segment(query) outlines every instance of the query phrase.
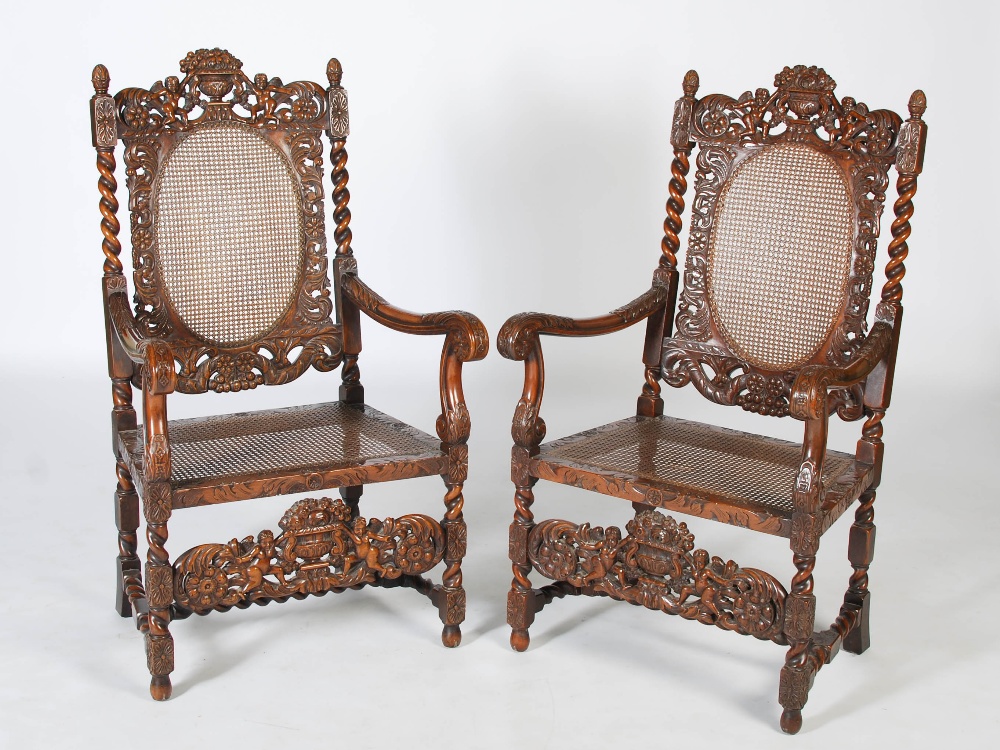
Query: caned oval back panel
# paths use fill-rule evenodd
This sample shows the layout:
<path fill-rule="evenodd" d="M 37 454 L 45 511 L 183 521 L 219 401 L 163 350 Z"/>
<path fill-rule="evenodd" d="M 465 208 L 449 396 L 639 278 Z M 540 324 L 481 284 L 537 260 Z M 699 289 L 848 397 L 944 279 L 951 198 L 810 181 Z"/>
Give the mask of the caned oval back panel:
<path fill-rule="evenodd" d="M 781 371 L 800 366 L 811 359 L 827 340 L 844 307 L 853 246 L 854 220 L 850 188 L 837 162 L 806 145 L 791 143 L 766 147 L 739 165 L 719 196 L 716 221 L 709 241 L 707 287 L 713 319 L 732 351 L 747 362 L 767 370 Z"/>
<path fill-rule="evenodd" d="M 836 98 L 834 81 L 822 69 L 797 66 L 777 74 L 774 92 L 761 88 L 737 98 L 716 94 L 679 101 L 674 127 L 688 130 L 672 141 L 694 141 L 694 185 L 683 281 L 674 335 L 664 341 L 662 372 L 665 382 L 678 387 L 691 382 L 711 400 L 774 416 L 786 416 L 791 385 L 798 371 L 807 364 L 846 364 L 865 337 L 881 212 L 902 119 L 888 110 L 873 110 L 849 97 Z M 838 392 L 831 401 L 844 415 L 861 415 L 860 390 Z"/>
<path fill-rule="evenodd" d="M 291 381 L 311 366 L 326 370 L 340 363 L 343 333 L 332 321 L 333 303 L 329 288 L 323 198 L 323 133 L 329 125 L 328 92 L 313 82 L 284 83 L 259 73 L 252 81 L 242 73 L 242 63 L 222 49 L 191 52 L 181 63 L 183 78 L 169 77 L 147 89 L 126 88 L 115 97 L 129 187 L 137 322 L 147 336 L 168 342 L 178 364 L 178 390 L 185 392 L 228 391 Z"/>
<path fill-rule="evenodd" d="M 157 260 L 165 294 L 177 316 L 194 335 L 226 347 L 248 343 L 271 330 L 290 308 L 300 281 L 303 252 L 303 229 L 301 199 L 290 164 L 277 148 L 249 126 L 237 123 L 221 123 L 201 128 L 180 141 L 166 157 L 153 191 L 153 205 Z"/>

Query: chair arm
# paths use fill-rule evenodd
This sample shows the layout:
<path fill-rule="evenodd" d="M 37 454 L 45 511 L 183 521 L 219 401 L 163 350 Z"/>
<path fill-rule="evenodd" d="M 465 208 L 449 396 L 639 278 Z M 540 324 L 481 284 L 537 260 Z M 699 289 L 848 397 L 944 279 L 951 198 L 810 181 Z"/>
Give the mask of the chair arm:
<path fill-rule="evenodd" d="M 461 362 L 482 360 L 489 351 L 489 336 L 483 323 L 476 316 L 464 311 L 447 311 L 422 314 L 408 311 L 390 304 L 351 272 L 341 275 L 341 287 L 346 296 L 361 310 L 372 319 L 391 329 L 410 334 L 423 335 L 446 334 L 446 345 Z"/>
<path fill-rule="evenodd" d="M 792 386 L 789 409 L 790 416 L 802 420 L 817 419 L 827 414 L 827 398 L 829 389 L 853 385 L 861 382 L 870 374 L 890 350 L 893 334 L 892 324 L 884 321 L 877 321 L 850 362 L 841 368 L 818 365 L 805 367 L 799 373 Z"/>
<path fill-rule="evenodd" d="M 504 323 L 497 336 L 497 347 L 503 357 L 522 362 L 538 344 L 539 334 L 572 337 L 582 337 L 602 335 L 620 331 L 645 319 L 664 306 L 668 295 L 668 287 L 657 284 L 629 303 L 605 315 L 588 318 L 574 318 L 531 312 L 515 314 Z"/>
<path fill-rule="evenodd" d="M 112 276 L 104 278 L 104 288 L 112 331 L 126 356 L 134 363 L 142 366 L 144 375 L 144 389 L 151 394 L 165 395 L 174 391 L 176 384 L 176 374 L 173 354 L 168 344 L 160 339 L 152 339 L 145 336 L 137 325 L 128 300 L 124 278 L 120 276 Z"/>

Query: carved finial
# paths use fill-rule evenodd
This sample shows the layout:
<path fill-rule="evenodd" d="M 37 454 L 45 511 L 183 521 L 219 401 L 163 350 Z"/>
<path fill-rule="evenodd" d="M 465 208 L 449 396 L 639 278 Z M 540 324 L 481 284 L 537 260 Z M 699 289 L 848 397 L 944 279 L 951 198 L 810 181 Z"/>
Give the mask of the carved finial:
<path fill-rule="evenodd" d="M 331 58 L 327 67 L 327 75 L 330 85 L 336 87 L 340 87 L 343 73 L 342 65 L 337 58 Z"/>
<path fill-rule="evenodd" d="M 908 106 L 911 117 L 915 119 L 920 119 L 926 109 L 927 104 L 925 95 L 923 91 L 918 89 L 913 92 L 909 100 Z"/>
<path fill-rule="evenodd" d="M 685 75 L 683 81 L 683 91 L 686 96 L 693 97 L 697 92 L 700 82 L 698 74 L 695 70 L 691 69 Z"/>
<path fill-rule="evenodd" d="M 95 90 L 95 94 L 100 95 L 107 95 L 110 81 L 109 72 L 104 64 L 99 64 L 94 67 L 92 75 L 92 82 Z"/>

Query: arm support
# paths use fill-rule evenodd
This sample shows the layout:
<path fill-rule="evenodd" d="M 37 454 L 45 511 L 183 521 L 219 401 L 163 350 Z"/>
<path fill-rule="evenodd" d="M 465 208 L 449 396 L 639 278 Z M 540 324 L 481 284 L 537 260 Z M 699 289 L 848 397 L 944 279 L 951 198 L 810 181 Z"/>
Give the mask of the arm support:
<path fill-rule="evenodd" d="M 667 298 L 667 288 L 657 284 L 628 304 L 602 316 L 575 319 L 566 317 L 531 312 L 517 314 L 506 321 L 498 333 L 498 349 L 505 358 L 518 361 L 525 360 L 538 343 L 539 334 L 572 337 L 582 337 L 602 335 L 623 330 L 645 319 L 664 306 Z"/>
<path fill-rule="evenodd" d="M 129 304 L 123 276 L 104 278 L 104 288 L 113 337 L 124 355 L 134 363 L 142 366 L 145 377 L 144 388 L 150 394 L 165 395 L 174 391 L 176 383 L 176 374 L 174 364 L 174 358 L 169 346 L 161 340 L 146 338 L 138 328 Z"/>
<path fill-rule="evenodd" d="M 489 337 L 484 325 L 475 315 L 462 311 L 450 311 L 420 314 L 395 307 L 377 294 L 353 273 L 343 273 L 340 281 L 343 294 L 369 317 L 391 329 L 405 333 L 421 335 L 444 334 L 445 340 L 442 352 L 440 372 L 440 393 L 442 412 L 436 423 L 437 435 L 445 442 L 451 444 L 464 443 L 469 437 L 471 425 L 462 387 L 462 366 L 463 362 L 482 360 L 489 350 Z"/>
<path fill-rule="evenodd" d="M 476 316 L 464 311 L 449 311 L 421 314 L 405 310 L 392 305 L 376 293 L 355 275 L 347 273 L 342 276 L 341 282 L 344 293 L 362 311 L 371 318 L 391 329 L 405 333 L 421 335 L 446 334 L 446 346 L 451 348 L 455 356 L 462 362 L 482 360 L 489 351 L 489 337 L 484 325 Z"/>
<path fill-rule="evenodd" d="M 521 313 L 507 320 L 498 332 L 498 349 L 505 358 L 525 362 L 525 377 L 522 396 L 517 405 L 512 424 L 512 436 L 518 448 L 530 451 L 544 439 L 545 425 L 539 414 L 544 387 L 544 363 L 539 335 L 581 337 L 601 335 L 623 330 L 653 315 L 667 304 L 670 289 L 654 276 L 654 284 L 650 289 L 628 304 L 603 316 L 578 319 L 535 313 Z"/>

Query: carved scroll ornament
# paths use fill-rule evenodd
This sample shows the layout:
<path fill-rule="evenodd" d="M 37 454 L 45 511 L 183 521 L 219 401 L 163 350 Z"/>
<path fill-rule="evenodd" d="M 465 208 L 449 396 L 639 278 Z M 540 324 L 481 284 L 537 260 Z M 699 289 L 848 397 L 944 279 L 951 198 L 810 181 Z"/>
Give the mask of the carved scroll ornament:
<path fill-rule="evenodd" d="M 203 544 L 182 554 L 174 564 L 174 595 L 177 605 L 184 609 L 200 613 L 252 601 L 318 593 L 409 575 L 418 575 L 431 569 L 442 560 L 445 550 L 445 536 L 439 523 L 427 516 L 416 514 L 382 520 L 357 517 L 352 520 L 350 508 L 340 499 L 319 498 L 297 501 L 278 522 L 283 532 L 276 536 L 269 530 L 224 544 Z"/>
<path fill-rule="evenodd" d="M 551 579 L 594 590 L 617 599 L 782 644 L 786 593 L 782 585 L 769 574 L 709 555 L 705 550 L 694 550 L 694 538 L 685 524 L 654 510 L 639 512 L 626 526 L 628 535 L 623 538 L 620 529 L 612 526 L 605 529 L 558 520 L 543 521 L 533 528 L 528 539 L 528 558 L 538 572 Z"/>

